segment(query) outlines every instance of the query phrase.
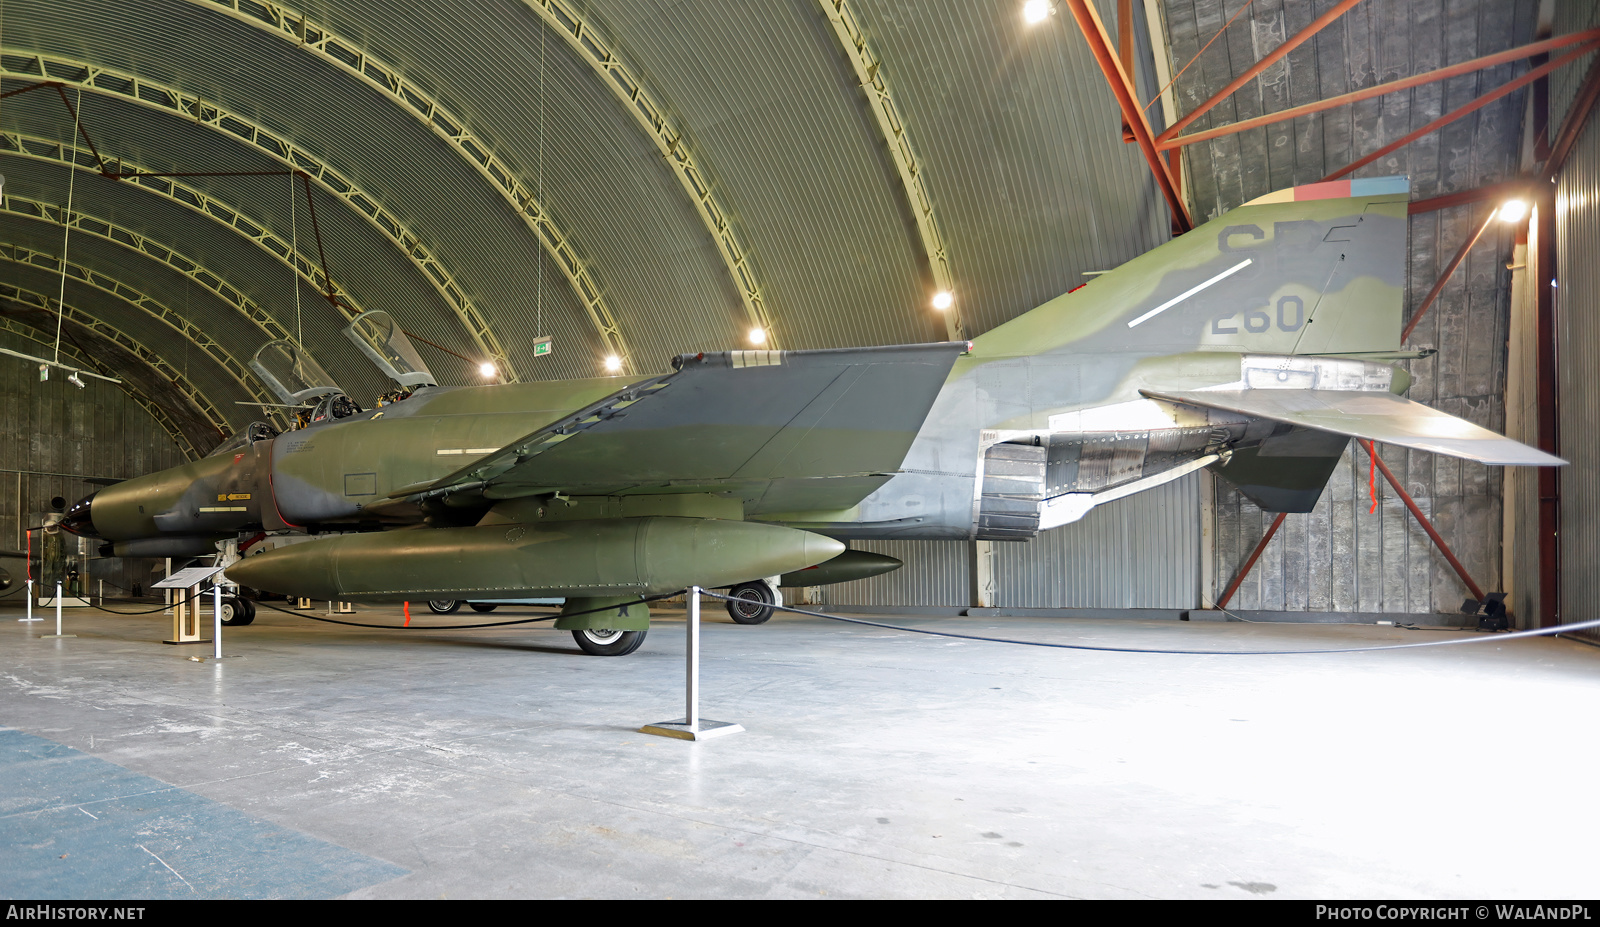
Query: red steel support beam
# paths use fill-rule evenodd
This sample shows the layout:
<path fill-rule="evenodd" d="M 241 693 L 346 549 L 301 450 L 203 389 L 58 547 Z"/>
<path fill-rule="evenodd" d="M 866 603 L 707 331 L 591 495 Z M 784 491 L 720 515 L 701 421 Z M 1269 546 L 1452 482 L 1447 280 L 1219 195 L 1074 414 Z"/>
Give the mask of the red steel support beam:
<path fill-rule="evenodd" d="M 1295 118 L 1313 113 L 1466 74 L 1519 60 L 1574 44 L 1591 42 L 1600 39 L 1600 27 L 1540 41 L 1498 53 L 1303 105 L 1180 137 L 1170 135 L 1170 130 L 1157 140 L 1157 147 L 1163 150 L 1180 147 Z"/>
<path fill-rule="evenodd" d="M 1287 513 L 1279 513 L 1238 573 L 1215 603 L 1215 609 L 1220 610 L 1224 609 L 1246 577 L 1252 569 L 1272 538 L 1283 522 Z"/>
<path fill-rule="evenodd" d="M 1338 4 L 1264 57 L 1207 100 L 1200 104 L 1159 136 L 1157 141 L 1164 142 L 1174 137 L 1191 123 L 1239 90 L 1246 84 L 1300 45 L 1314 36 L 1363 0 L 1342 0 Z"/>
<path fill-rule="evenodd" d="M 11 91 L 0 93 L 0 100 L 39 89 L 53 87 L 60 88 L 62 84 L 56 81 L 42 81 L 44 82 L 33 83 Z"/>
<path fill-rule="evenodd" d="M 1600 48 L 1600 43 L 1588 43 L 1565 55 L 1546 63 L 1450 112 L 1435 119 L 1418 129 L 1322 178 L 1322 182 L 1332 181 L 1351 173 L 1426 135 L 1431 133 L 1529 84 L 1544 78 L 1555 70 Z"/>
<path fill-rule="evenodd" d="M 1134 72 L 1134 51 L 1135 45 L 1132 6 L 1132 0 L 1118 0 L 1117 14 L 1118 18 L 1118 33 L 1119 59 L 1125 72 L 1131 76 Z"/>
<path fill-rule="evenodd" d="M 1559 456 L 1559 393 L 1557 388 L 1556 313 L 1556 291 L 1552 284 L 1555 272 L 1555 238 L 1554 193 L 1548 187 L 1535 206 L 1530 228 L 1532 243 L 1530 259 L 1534 264 L 1537 314 L 1536 377 L 1538 448 Z M 1560 475 L 1557 467 L 1539 467 L 1537 476 L 1538 500 L 1540 627 L 1552 627 L 1559 623 L 1560 555 Z"/>
<path fill-rule="evenodd" d="M 1549 78 L 1545 76 L 1535 83 L 1532 93 L 1532 107 L 1530 111 L 1533 133 L 1533 158 L 1542 161 L 1549 159 L 1551 135 L 1549 123 L 1550 111 Z M 1529 62 L 1530 66 L 1537 67 L 1545 63 L 1548 56 L 1543 54 L 1530 57 Z"/>
<path fill-rule="evenodd" d="M 1193 228 L 1193 222 L 1178 190 L 1178 186 L 1156 146 L 1153 131 L 1138 102 L 1129 76 L 1113 51 L 1109 37 L 1097 12 L 1088 0 L 1064 0 L 1076 20 L 1120 107 L 1125 121 L 1144 155 L 1172 212 L 1174 224 L 1184 232 Z"/>
<path fill-rule="evenodd" d="M 1470 237 L 1461 246 L 1416 311 L 1402 333 L 1401 344 L 1405 343 L 1454 273 L 1497 216 L 1499 210 L 1497 206 Z"/>
<path fill-rule="evenodd" d="M 1408 207 L 1408 215 L 1414 215 L 1487 200 L 1502 200 L 1516 196 L 1529 196 L 1529 180 L 1514 180 L 1479 187 L 1459 192 L 1441 195 L 1411 202 Z"/>
<path fill-rule="evenodd" d="M 1538 448 L 1557 455 L 1561 446 L 1556 334 L 1558 290 L 1554 287 L 1556 264 L 1555 190 L 1548 184 L 1541 184 L 1530 229 L 1532 242 L 1530 260 L 1534 262 L 1537 309 L 1537 376 Z M 1538 468 L 1538 495 L 1540 628 L 1560 625 L 1561 548 L 1560 539 L 1561 480 L 1557 468 Z M 1600 57 L 1590 66 L 1540 173 L 1544 179 L 1555 180 L 1600 98 Z"/>
<path fill-rule="evenodd" d="M 1407 507 L 1475 598 L 1481 602 L 1484 598 L 1484 594 L 1466 571 L 1445 542 L 1438 534 L 1429 521 L 1402 487 L 1382 459 L 1377 455 L 1372 441 L 1359 441 L 1390 485 L 1401 498 Z"/>

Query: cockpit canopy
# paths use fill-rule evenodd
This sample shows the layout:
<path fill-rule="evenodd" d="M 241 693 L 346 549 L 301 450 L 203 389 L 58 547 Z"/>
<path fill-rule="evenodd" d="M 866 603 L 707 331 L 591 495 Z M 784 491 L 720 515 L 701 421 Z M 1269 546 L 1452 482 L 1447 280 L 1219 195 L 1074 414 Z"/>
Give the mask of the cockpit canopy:
<path fill-rule="evenodd" d="M 372 310 L 357 316 L 344 330 L 344 334 L 387 376 L 400 386 L 409 389 L 438 385 L 437 381 L 425 365 L 409 339 L 389 314 L 380 310 Z"/>
<path fill-rule="evenodd" d="M 240 451 L 261 440 L 268 440 L 277 436 L 280 432 L 267 422 L 258 421 L 251 423 L 245 428 L 223 441 L 206 456 L 213 456 Z"/>
<path fill-rule="evenodd" d="M 249 366 L 283 403 L 290 406 L 301 406 L 314 399 L 343 391 L 308 353 L 287 338 L 265 344 L 249 362 Z"/>

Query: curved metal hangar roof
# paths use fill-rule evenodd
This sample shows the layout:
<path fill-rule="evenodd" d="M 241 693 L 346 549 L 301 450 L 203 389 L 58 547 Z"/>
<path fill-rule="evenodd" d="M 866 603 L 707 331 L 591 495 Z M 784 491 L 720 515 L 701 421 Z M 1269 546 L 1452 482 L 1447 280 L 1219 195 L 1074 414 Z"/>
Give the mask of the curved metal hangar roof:
<path fill-rule="evenodd" d="M 272 400 L 244 364 L 263 342 L 292 336 L 358 398 L 380 390 L 379 377 L 338 332 L 354 311 L 386 309 L 412 334 L 443 383 L 483 382 L 477 366 L 488 359 L 507 380 L 598 376 L 612 355 L 630 372 L 664 371 L 672 354 L 747 345 L 755 327 L 783 349 L 944 340 L 946 318 L 929 307 L 934 293 L 949 287 L 966 334 L 984 331 L 1164 240 L 1165 209 L 1136 148 L 1119 142 L 1117 108 L 1079 33 L 1066 21 L 1027 29 L 1015 0 L 783 0 L 678 4 L 661 0 L 300 0 L 299 7 L 245 0 L 5 0 L 0 6 L 0 174 L 0 315 L 54 335 L 53 305 L 66 261 L 64 331 L 130 381 L 180 393 L 185 432 L 238 428 L 260 413 L 236 402 Z M 556 350 L 536 358 L 532 344 L 553 335 Z"/>

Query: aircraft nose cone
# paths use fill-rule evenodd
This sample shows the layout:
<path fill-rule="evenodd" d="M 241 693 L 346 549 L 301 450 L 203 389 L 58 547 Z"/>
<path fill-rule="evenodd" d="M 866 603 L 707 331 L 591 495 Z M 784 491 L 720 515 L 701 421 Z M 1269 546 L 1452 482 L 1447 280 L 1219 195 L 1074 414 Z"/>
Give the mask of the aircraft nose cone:
<path fill-rule="evenodd" d="M 61 527 L 76 535 L 91 537 L 101 537 L 93 525 L 91 514 L 92 502 L 99 491 L 90 494 L 72 505 L 62 517 L 59 523 Z"/>

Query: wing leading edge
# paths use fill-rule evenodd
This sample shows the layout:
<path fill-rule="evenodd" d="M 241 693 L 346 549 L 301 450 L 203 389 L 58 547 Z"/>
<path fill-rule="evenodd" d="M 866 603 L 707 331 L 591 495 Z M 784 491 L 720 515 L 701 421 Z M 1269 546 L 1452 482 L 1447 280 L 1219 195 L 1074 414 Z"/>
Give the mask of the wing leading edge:
<path fill-rule="evenodd" d="M 737 492 L 745 498 L 748 511 L 851 506 L 884 482 L 898 468 L 965 344 L 960 342 L 856 349 L 804 351 L 736 351 L 678 356 L 673 374 L 636 382 L 605 399 L 534 432 L 428 486 L 408 488 L 407 496 L 480 491 L 488 499 L 508 499 L 550 492 L 597 495 L 649 492 Z"/>
<path fill-rule="evenodd" d="M 1252 389 L 1248 390 L 1143 391 L 1150 398 L 1233 412 L 1305 427 L 1319 431 L 1412 448 L 1493 465 L 1518 466 L 1564 466 L 1564 460 L 1432 408 L 1388 392 L 1285 389 Z"/>

